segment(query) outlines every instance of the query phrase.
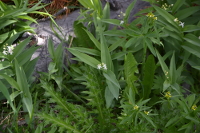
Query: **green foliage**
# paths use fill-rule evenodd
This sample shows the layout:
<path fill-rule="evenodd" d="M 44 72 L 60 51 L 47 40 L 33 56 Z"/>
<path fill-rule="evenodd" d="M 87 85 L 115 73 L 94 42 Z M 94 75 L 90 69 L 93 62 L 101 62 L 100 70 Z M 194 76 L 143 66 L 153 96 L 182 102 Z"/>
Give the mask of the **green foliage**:
<path fill-rule="evenodd" d="M 43 6 L 39 6 L 41 3 L 41 1 L 39 2 L 31 8 L 28 8 L 28 0 L 22 1 L 23 0 L 17 1 L 19 0 L 13 0 L 14 4 L 12 5 L 8 5 L 1 1 L 0 2 L 0 17 L 1 15 L 0 22 L 1 23 L 0 30 L 0 47 L 1 47 L 7 43 L 8 39 L 14 36 L 14 35 L 18 35 L 17 37 L 21 34 L 26 31 L 33 32 L 34 34 L 34 29 L 29 26 L 32 22 L 37 23 L 37 21 L 29 16 L 28 15 L 28 14 L 33 13 L 37 13 L 42 14 L 49 15 L 49 14 L 41 12 L 35 11 L 42 8 L 43 8 Z"/>
<path fill-rule="evenodd" d="M 143 93 L 143 97 L 144 99 L 148 99 L 151 92 L 152 87 L 153 85 L 155 70 L 156 69 L 155 62 L 153 55 L 149 55 L 145 64 L 144 71 L 144 77 L 142 83 L 144 88 L 142 89 L 144 89 Z"/>
<path fill-rule="evenodd" d="M 90 0 L 86 2 L 82 0 L 79 2 L 86 8 L 81 11 L 80 19 L 74 22 L 74 28 L 76 37 L 70 39 L 70 47 L 66 49 L 73 54 L 78 63 L 67 66 L 64 65 L 64 53 L 62 43 L 55 49 L 50 38 L 48 48 L 52 60 L 48 68 L 48 73 L 41 73 L 40 82 L 33 87 L 29 84 L 33 67 L 29 67 L 37 61 L 30 61 L 30 55 L 37 49 L 33 47 L 23 52 L 28 39 L 18 45 L 11 54 L 0 53 L 1 59 L 4 59 L 0 64 L 1 91 L 9 103 L 15 114 L 16 121 L 21 107 L 20 101 L 24 104 L 24 111 L 29 112 L 29 125 L 28 129 L 37 129 L 32 132 L 100 132 L 104 133 L 111 132 L 151 132 L 160 133 L 177 132 L 175 133 L 183 132 L 187 133 L 200 131 L 199 125 L 200 121 L 199 87 L 200 67 L 199 60 L 200 56 L 198 52 L 199 51 L 200 19 L 196 17 L 200 13 L 199 2 L 194 0 L 175 1 L 171 0 L 164 0 L 158 2 L 154 0 L 145 0 L 151 2 L 152 6 L 137 13 L 138 16 L 134 21 L 129 23 L 130 12 L 134 7 L 136 1 L 130 4 L 121 20 L 110 19 L 110 11 L 108 3 L 103 9 L 99 0 Z M 17 126 L 16 127 L 7 129 L 19 132 L 23 130 Z M 12 44 L 17 35 L 6 41 Z M 110 24 L 116 25 L 112 30 L 108 28 Z M 36 94 L 31 91 L 31 87 L 35 88 Z M 19 105 L 16 107 L 17 99 L 20 99 Z M 35 98 L 34 103 L 31 97 L 35 94 Z M 35 119 L 31 112 L 36 112 Z M 59 36 L 64 43 L 67 41 Z M 35 122 L 36 128 L 30 122 Z M 85 21 L 88 25 L 85 28 Z"/>

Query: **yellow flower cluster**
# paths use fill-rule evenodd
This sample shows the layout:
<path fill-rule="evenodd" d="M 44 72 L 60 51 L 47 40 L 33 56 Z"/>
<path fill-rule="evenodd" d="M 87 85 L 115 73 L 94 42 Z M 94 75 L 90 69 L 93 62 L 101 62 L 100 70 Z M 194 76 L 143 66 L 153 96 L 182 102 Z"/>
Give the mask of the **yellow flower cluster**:
<path fill-rule="evenodd" d="M 133 108 L 135 109 L 133 110 L 138 110 L 139 108 L 138 104 L 137 106 L 136 104 Z"/>
<path fill-rule="evenodd" d="M 197 108 L 197 107 L 198 106 L 194 105 L 190 108 L 195 111 Z"/>
<path fill-rule="evenodd" d="M 155 15 L 151 12 L 146 15 L 146 16 L 154 19 L 155 20 L 157 20 L 157 16 L 156 18 Z"/>
<path fill-rule="evenodd" d="M 144 111 L 144 112 L 147 116 L 149 113 L 149 111 Z"/>
<path fill-rule="evenodd" d="M 172 97 L 170 92 L 169 91 L 165 93 L 165 97 L 168 99 Z"/>

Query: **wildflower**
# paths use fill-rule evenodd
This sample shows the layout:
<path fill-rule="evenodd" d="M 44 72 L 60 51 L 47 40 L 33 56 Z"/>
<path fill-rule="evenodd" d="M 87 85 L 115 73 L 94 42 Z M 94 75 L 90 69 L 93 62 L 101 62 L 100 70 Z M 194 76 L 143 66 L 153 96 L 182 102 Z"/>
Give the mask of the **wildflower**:
<path fill-rule="evenodd" d="M 155 20 L 157 20 L 157 16 L 156 18 L 155 15 L 151 12 L 146 15 L 146 16 L 154 19 Z"/>
<path fill-rule="evenodd" d="M 154 17 L 155 15 L 151 12 L 146 15 L 148 17 Z"/>
<path fill-rule="evenodd" d="M 97 69 L 99 69 L 99 70 L 103 68 L 105 70 L 107 70 L 107 67 L 105 63 L 102 63 L 97 65 Z"/>
<path fill-rule="evenodd" d="M 106 64 L 102 63 L 102 68 L 105 70 L 107 70 L 107 68 Z"/>
<path fill-rule="evenodd" d="M 121 21 L 120 24 L 121 25 L 125 22 L 123 21 Z"/>
<path fill-rule="evenodd" d="M 3 53 L 5 55 L 7 55 L 7 51 L 4 50 Z"/>
<path fill-rule="evenodd" d="M 199 38 L 200 40 L 200 35 Z"/>
<path fill-rule="evenodd" d="M 136 104 L 133 108 L 135 109 L 133 110 L 138 110 L 139 108 L 138 104 L 137 106 Z"/>
<path fill-rule="evenodd" d="M 11 46 L 7 46 L 8 50 L 8 53 L 12 55 L 14 47 L 12 44 Z"/>
<path fill-rule="evenodd" d="M 179 27 L 180 25 L 183 29 L 184 25 L 184 22 L 180 22 Z"/>
<path fill-rule="evenodd" d="M 174 22 L 178 22 L 178 18 L 176 18 L 175 17 Z"/>
<path fill-rule="evenodd" d="M 194 105 L 190 108 L 195 111 L 197 108 L 197 107 L 198 106 Z"/>
<path fill-rule="evenodd" d="M 97 69 L 101 69 L 101 64 L 98 64 L 97 67 Z"/>
<path fill-rule="evenodd" d="M 169 91 L 165 93 L 165 97 L 168 99 L 171 98 L 171 93 Z"/>
<path fill-rule="evenodd" d="M 147 116 L 149 113 L 149 111 L 144 111 L 144 112 Z"/>

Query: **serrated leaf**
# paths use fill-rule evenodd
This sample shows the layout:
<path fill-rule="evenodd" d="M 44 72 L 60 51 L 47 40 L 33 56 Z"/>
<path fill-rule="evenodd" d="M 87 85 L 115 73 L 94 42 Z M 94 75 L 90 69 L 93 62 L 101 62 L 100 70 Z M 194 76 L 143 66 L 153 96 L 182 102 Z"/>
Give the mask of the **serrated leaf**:
<path fill-rule="evenodd" d="M 143 84 L 144 89 L 143 96 L 144 99 L 148 99 L 151 92 L 151 89 L 153 85 L 154 77 L 155 69 L 156 67 L 154 57 L 153 55 L 149 55 L 145 64 L 144 69 L 144 77 L 142 82 Z"/>

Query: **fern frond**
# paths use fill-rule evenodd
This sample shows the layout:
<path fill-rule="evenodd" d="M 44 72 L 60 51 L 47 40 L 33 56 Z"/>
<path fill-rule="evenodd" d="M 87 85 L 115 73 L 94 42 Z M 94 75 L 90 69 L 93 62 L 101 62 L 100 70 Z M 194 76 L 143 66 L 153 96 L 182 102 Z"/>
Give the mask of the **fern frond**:
<path fill-rule="evenodd" d="M 138 64 L 133 55 L 134 54 L 128 53 L 125 59 L 124 69 L 126 82 L 128 87 L 128 88 L 132 88 L 134 91 L 134 93 L 137 93 L 137 90 L 134 85 L 134 82 L 138 79 L 135 75 L 135 73 L 138 73 L 138 69 L 137 66 Z"/>
<path fill-rule="evenodd" d="M 67 122 L 62 120 L 61 119 L 51 115 L 50 114 L 42 113 L 43 114 L 38 114 L 37 116 L 43 119 L 47 122 L 56 124 L 57 126 L 62 127 L 69 130 L 74 132 L 75 133 L 82 133 L 80 131 L 75 128 L 75 126 L 71 126 L 70 123 Z"/>

